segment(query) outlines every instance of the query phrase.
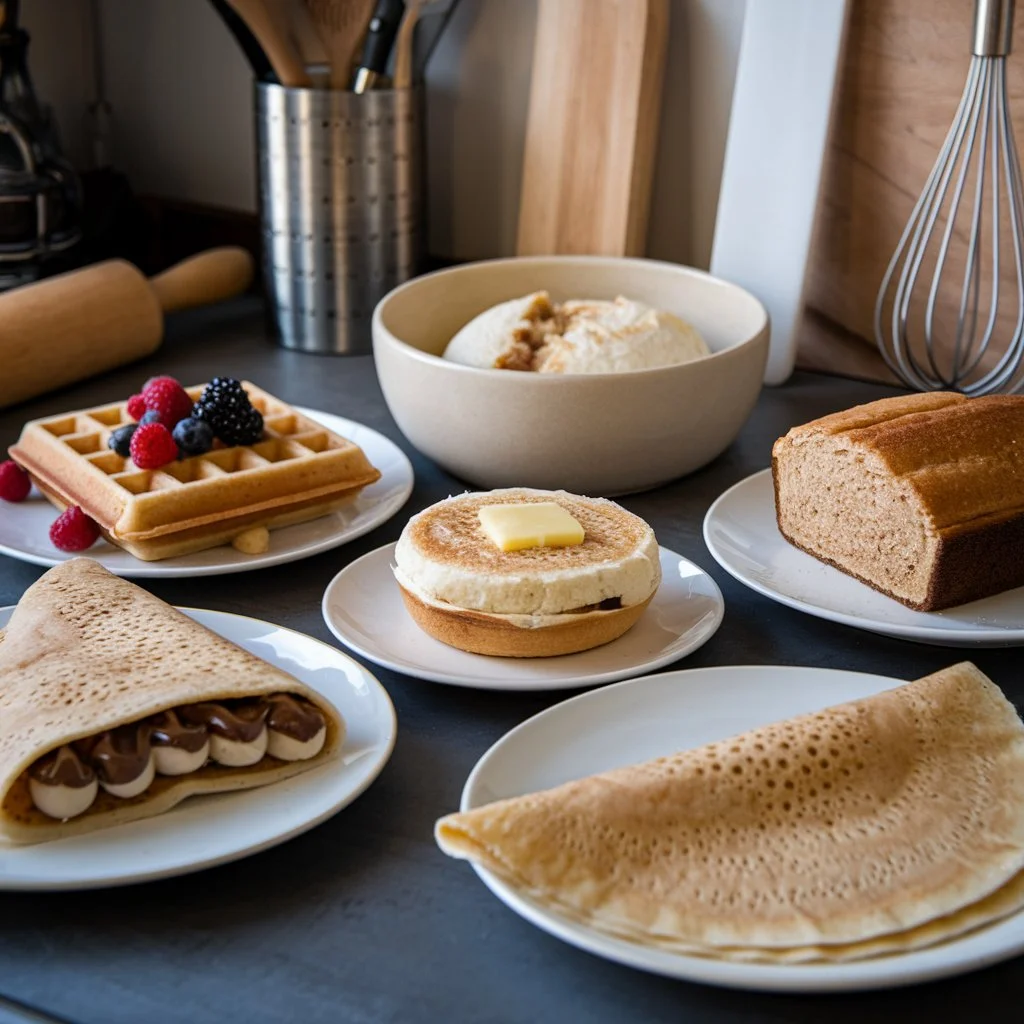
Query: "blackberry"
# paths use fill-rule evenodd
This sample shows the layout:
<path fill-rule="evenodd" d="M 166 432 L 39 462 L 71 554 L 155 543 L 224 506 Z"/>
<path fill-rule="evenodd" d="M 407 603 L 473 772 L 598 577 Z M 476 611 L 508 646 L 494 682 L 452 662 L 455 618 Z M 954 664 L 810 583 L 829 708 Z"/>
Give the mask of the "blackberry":
<path fill-rule="evenodd" d="M 209 423 L 199 418 L 189 417 L 178 422 L 173 429 L 172 435 L 174 440 L 177 444 L 183 457 L 202 454 L 208 451 L 212 448 L 214 440 L 213 430 Z"/>
<path fill-rule="evenodd" d="M 263 437 L 263 417 L 250 403 L 248 396 L 238 380 L 230 378 L 215 377 L 207 386 L 193 408 L 192 416 L 205 421 L 212 429 L 216 437 L 228 446 L 254 444 Z"/>
<path fill-rule="evenodd" d="M 132 437 L 139 425 L 138 423 L 128 423 L 112 431 L 108 439 L 108 447 L 124 458 L 130 458 L 130 443 Z"/>

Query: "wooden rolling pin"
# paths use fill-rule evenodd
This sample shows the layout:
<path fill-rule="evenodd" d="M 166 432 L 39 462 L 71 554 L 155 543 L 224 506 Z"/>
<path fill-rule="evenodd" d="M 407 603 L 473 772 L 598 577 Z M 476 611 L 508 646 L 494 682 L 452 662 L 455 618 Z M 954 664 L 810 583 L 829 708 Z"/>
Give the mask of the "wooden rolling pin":
<path fill-rule="evenodd" d="M 0 296 L 0 409 L 151 354 L 162 342 L 165 313 L 212 303 L 240 294 L 249 286 L 253 275 L 253 260 L 242 248 L 226 247 L 205 251 L 148 280 L 137 268 L 122 260 L 107 261 L 19 288 Z"/>

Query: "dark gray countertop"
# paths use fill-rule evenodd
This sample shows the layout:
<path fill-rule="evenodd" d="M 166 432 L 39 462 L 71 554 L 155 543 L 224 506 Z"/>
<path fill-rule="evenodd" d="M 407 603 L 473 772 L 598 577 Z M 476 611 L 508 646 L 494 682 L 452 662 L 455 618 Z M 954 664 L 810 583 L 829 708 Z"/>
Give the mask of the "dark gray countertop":
<path fill-rule="evenodd" d="M 572 694 L 508 694 L 447 688 L 370 667 L 390 691 L 400 724 L 394 755 L 375 784 L 350 807 L 303 837 L 234 864 L 173 880 L 99 892 L 0 894 L 0 996 L 68 1021 L 255 1024 L 265 1021 L 434 1022 L 746 1021 L 853 1022 L 1020 1018 L 1024 987 L 1020 960 L 970 975 L 914 988 L 856 995 L 800 997 L 734 992 L 663 979 L 603 961 L 559 942 L 520 919 L 491 896 L 467 865 L 447 859 L 433 844 L 434 819 L 457 807 L 465 777 L 484 750 L 515 724 Z M 246 376 L 284 399 L 363 421 L 397 441 L 413 460 L 418 483 L 407 507 L 387 524 L 347 546 L 297 563 L 246 574 L 190 580 L 142 580 L 143 585 L 170 602 L 258 616 L 333 642 L 320 614 L 320 599 L 330 579 L 355 557 L 396 539 L 408 515 L 461 487 L 405 443 L 384 406 L 370 357 L 329 358 L 288 353 L 269 343 L 258 306 L 248 300 L 177 318 L 162 349 L 154 358 L 0 414 L 0 447 L 12 443 L 25 419 L 124 397 L 154 373 L 171 373 L 191 384 L 218 374 Z M 706 507 L 728 486 L 768 464 L 771 442 L 792 425 L 887 393 L 884 387 L 799 373 L 783 388 L 767 389 L 737 442 L 712 465 L 669 487 L 622 501 L 652 523 L 661 542 L 699 563 L 715 577 L 726 599 L 725 620 L 713 640 L 677 667 L 741 664 L 792 664 L 852 669 L 911 679 L 956 661 L 960 652 L 876 636 L 797 613 L 748 591 L 718 568 L 702 543 L 701 526 Z M 968 656 L 1024 706 L 1021 651 L 977 650 Z M 0 605 L 13 604 L 43 570 L 0 556 Z"/>

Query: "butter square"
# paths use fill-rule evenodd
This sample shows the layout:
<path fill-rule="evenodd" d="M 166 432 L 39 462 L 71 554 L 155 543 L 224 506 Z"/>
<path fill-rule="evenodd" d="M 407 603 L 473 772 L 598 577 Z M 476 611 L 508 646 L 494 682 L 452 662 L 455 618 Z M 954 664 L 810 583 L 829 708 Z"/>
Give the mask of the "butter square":
<path fill-rule="evenodd" d="M 478 517 L 485 535 L 501 550 L 508 552 L 543 546 L 550 547 L 564 547 L 577 545 L 583 542 L 585 534 L 583 527 L 566 509 L 554 502 L 537 502 L 537 503 L 485 505 L 478 510 Z"/>

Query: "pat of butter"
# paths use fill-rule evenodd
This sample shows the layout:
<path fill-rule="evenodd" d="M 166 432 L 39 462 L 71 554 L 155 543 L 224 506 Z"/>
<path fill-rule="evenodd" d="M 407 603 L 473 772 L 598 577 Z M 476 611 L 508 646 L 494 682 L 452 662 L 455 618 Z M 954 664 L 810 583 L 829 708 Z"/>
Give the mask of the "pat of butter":
<path fill-rule="evenodd" d="M 481 507 L 478 512 L 478 517 L 485 535 L 501 550 L 508 552 L 541 546 L 552 547 L 565 547 L 581 544 L 584 539 L 584 530 L 580 523 L 560 505 L 554 502 L 539 502 L 520 504 L 494 504 Z"/>

